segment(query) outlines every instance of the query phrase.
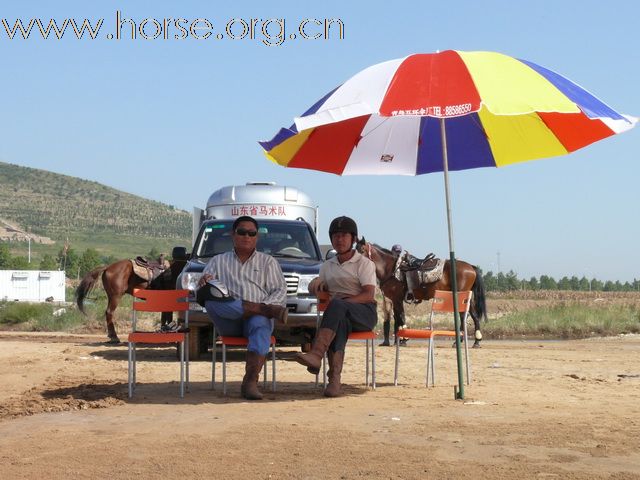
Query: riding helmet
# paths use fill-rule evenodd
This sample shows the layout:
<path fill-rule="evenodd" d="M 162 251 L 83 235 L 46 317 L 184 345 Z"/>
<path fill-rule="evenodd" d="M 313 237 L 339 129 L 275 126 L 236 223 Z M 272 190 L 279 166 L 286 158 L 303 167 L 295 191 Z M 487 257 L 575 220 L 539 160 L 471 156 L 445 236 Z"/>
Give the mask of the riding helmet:
<path fill-rule="evenodd" d="M 329 229 L 329 238 L 335 233 L 351 233 L 356 239 L 358 235 L 357 226 L 355 221 L 349 217 L 341 216 L 334 219 L 331 223 Z"/>
<path fill-rule="evenodd" d="M 401 253 L 402 251 L 402 246 L 399 244 L 394 244 L 391 249 L 393 253 Z"/>

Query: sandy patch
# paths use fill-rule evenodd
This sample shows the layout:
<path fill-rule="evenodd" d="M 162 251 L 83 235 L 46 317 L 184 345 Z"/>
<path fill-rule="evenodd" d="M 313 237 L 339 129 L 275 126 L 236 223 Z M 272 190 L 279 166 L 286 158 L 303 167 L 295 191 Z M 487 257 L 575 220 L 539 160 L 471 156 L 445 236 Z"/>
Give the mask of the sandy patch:
<path fill-rule="evenodd" d="M 189 478 L 390 478 L 395 479 L 489 478 L 640 479 L 640 337 L 554 342 L 485 341 L 482 349 L 472 351 L 472 384 L 465 389 L 465 402 L 452 399 L 456 379 L 455 350 L 443 341 L 437 349 L 437 387 L 424 388 L 424 345 L 416 342 L 402 349 L 400 386 L 393 387 L 394 348 L 376 348 L 378 388 L 374 391 L 364 387 L 364 344 L 349 344 L 344 374 L 345 396 L 337 399 L 324 399 L 307 372 L 291 359 L 295 348 L 278 348 L 278 388 L 275 393 L 267 391 L 263 402 L 247 402 L 238 398 L 243 365 L 241 351 L 230 354 L 228 397 L 210 389 L 211 365 L 208 361 L 191 362 L 191 391 L 181 400 L 177 394 L 178 367 L 173 349 L 146 349 L 139 354 L 139 388 L 133 400 L 126 399 L 127 354 L 125 346 L 106 347 L 101 336 L 86 336 L 0 333 L 0 472 L 0 478 L 168 478 L 185 475 Z"/>

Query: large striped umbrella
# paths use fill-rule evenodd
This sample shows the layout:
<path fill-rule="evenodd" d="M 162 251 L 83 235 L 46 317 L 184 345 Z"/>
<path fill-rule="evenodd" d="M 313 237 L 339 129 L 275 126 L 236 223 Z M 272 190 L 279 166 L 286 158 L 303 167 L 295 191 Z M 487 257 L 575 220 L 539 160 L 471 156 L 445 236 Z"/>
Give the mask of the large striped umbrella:
<path fill-rule="evenodd" d="M 281 129 L 271 141 L 261 142 L 268 158 L 282 166 L 318 170 L 341 175 L 361 174 L 384 175 L 416 175 L 439 171 L 444 171 L 450 253 L 453 272 L 455 267 L 449 191 L 448 171 L 494 166 L 500 167 L 525 161 L 567 154 L 601 139 L 632 128 L 638 119 L 618 113 L 591 94 L 565 77 L 531 62 L 492 52 L 466 52 L 449 50 L 431 54 L 418 54 L 374 65 L 360 72 L 326 95 L 295 120 L 295 125 Z M 459 385 L 458 398 L 464 398 L 460 346 L 457 339 Z M 455 320 L 457 329 L 460 321 L 456 314 Z"/>

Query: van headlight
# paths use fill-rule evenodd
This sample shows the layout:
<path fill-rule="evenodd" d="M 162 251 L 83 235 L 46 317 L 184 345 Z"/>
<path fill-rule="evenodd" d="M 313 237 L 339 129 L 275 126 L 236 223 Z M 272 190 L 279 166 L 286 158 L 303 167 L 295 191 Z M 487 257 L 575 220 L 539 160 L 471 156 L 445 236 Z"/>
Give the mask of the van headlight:
<path fill-rule="evenodd" d="M 194 292 L 197 290 L 198 283 L 203 275 L 203 272 L 189 272 L 185 273 L 182 273 L 181 278 L 181 284 L 183 289 L 191 290 L 189 291 Z"/>
<path fill-rule="evenodd" d="M 317 277 L 317 275 L 300 275 L 299 278 L 297 293 L 302 294 L 300 293 L 308 294 L 309 292 L 308 288 L 310 283 L 313 279 Z"/>

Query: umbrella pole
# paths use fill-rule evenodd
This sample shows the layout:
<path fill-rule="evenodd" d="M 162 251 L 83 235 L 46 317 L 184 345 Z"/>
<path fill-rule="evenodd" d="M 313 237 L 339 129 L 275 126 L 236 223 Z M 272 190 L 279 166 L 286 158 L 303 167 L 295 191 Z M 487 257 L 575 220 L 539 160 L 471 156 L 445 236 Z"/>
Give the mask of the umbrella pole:
<path fill-rule="evenodd" d="M 452 221 L 450 200 L 447 143 L 445 124 L 445 118 L 440 118 L 442 144 L 443 164 L 447 218 L 450 256 L 451 284 L 453 297 L 454 311 L 454 329 L 456 333 L 455 340 L 457 359 L 458 387 L 455 391 L 455 399 L 459 399 L 464 400 L 464 384 L 461 345 L 459 332 L 461 331 L 460 326 L 460 317 L 458 309 L 458 298 L 457 275 L 456 263 L 454 249 Z"/>

